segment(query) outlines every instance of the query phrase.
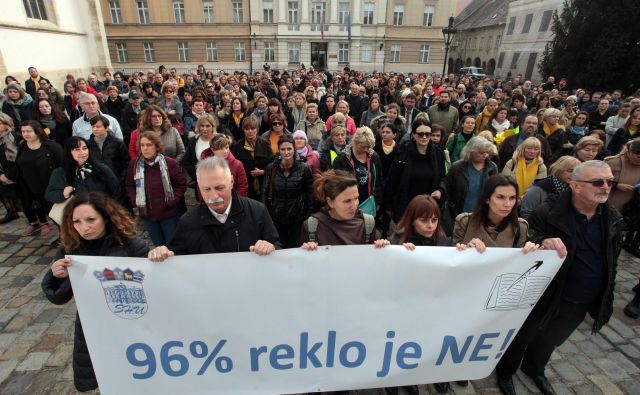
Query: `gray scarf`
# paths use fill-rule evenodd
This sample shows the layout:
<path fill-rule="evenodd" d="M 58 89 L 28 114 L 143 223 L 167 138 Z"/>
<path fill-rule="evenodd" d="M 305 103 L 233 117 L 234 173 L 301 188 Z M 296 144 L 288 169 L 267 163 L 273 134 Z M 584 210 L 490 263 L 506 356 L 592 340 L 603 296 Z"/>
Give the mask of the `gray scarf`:
<path fill-rule="evenodd" d="M 40 119 L 40 122 L 44 127 L 49 129 L 50 133 L 54 132 L 56 129 L 56 122 L 51 115 L 44 117 Z"/>

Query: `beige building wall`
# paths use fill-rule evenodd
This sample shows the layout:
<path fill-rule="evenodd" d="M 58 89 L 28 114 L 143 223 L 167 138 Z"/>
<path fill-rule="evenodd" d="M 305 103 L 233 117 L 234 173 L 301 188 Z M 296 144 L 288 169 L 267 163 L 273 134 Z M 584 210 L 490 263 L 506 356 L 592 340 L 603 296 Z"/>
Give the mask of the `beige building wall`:
<path fill-rule="evenodd" d="M 460 31 L 456 34 L 454 42 L 451 52 L 451 57 L 454 61 L 455 72 L 459 72 L 459 68 L 469 66 L 482 67 L 486 75 L 494 75 L 498 57 L 498 52 L 502 39 L 502 35 L 504 31 L 504 24 L 500 24 L 493 26 Z"/>
<path fill-rule="evenodd" d="M 149 20 L 146 24 L 140 23 L 139 12 L 135 1 L 121 0 L 100 0 L 102 7 L 111 61 L 115 70 L 123 70 L 127 72 L 156 68 L 161 64 L 167 67 L 175 67 L 182 72 L 195 70 L 199 64 L 204 64 L 208 70 L 217 71 L 221 69 L 246 71 L 250 70 L 251 54 L 251 46 L 249 20 L 249 0 L 202 1 L 188 0 L 178 1 L 184 8 L 184 22 L 178 23 L 175 17 L 173 0 L 147 0 Z M 235 24 L 232 3 L 236 1 L 242 5 L 242 20 Z M 211 23 L 205 19 L 204 5 L 212 4 L 213 8 Z M 144 43 L 152 46 L 154 57 L 145 58 Z M 179 56 L 179 43 L 185 43 L 188 50 L 184 59 Z M 113 5 L 118 4 L 120 11 L 120 19 L 114 16 Z M 126 60 L 118 53 L 119 46 L 126 48 Z M 207 50 L 208 42 L 211 47 L 210 52 L 215 53 L 210 61 Z M 239 55 L 244 53 L 244 60 L 236 60 L 236 47 Z"/>
<path fill-rule="evenodd" d="M 0 75 L 13 75 L 21 82 L 28 78 L 28 67 L 34 66 L 57 87 L 61 89 L 67 73 L 85 77 L 92 71 L 102 71 L 111 67 L 100 7 L 99 0 L 43 0 L 44 10 L 27 10 L 22 0 L 3 0 L 0 16 Z"/>

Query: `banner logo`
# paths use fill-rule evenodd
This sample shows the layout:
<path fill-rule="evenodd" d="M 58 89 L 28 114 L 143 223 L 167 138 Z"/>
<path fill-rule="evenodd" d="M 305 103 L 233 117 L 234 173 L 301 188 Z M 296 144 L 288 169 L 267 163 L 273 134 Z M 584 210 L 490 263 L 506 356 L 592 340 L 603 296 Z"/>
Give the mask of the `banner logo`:
<path fill-rule="evenodd" d="M 146 297 L 142 283 L 145 277 L 143 273 L 139 270 L 135 272 L 128 268 L 124 270 L 117 268 L 113 270 L 106 268 L 102 271 L 94 271 L 94 275 L 100 282 L 102 286 L 107 305 L 112 312 L 117 316 L 124 319 L 137 319 L 143 316 L 147 311 L 147 304 Z"/>

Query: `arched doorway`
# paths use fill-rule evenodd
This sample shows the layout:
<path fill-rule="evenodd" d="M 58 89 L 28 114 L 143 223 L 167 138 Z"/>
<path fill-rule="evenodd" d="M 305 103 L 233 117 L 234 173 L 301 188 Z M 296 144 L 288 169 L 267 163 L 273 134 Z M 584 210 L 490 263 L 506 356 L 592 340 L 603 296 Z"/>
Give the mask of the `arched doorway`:
<path fill-rule="evenodd" d="M 487 64 L 487 68 L 484 72 L 488 75 L 493 75 L 495 71 L 496 66 L 496 62 L 495 59 L 490 59 Z"/>
<path fill-rule="evenodd" d="M 481 67 L 481 62 L 480 58 L 475 58 L 474 61 L 474 67 Z"/>
<path fill-rule="evenodd" d="M 483 61 L 482 64 L 482 69 L 485 70 L 486 70 L 486 61 Z"/>
<path fill-rule="evenodd" d="M 470 67 L 472 65 L 472 61 L 471 58 L 467 58 L 465 62 L 465 67 Z"/>

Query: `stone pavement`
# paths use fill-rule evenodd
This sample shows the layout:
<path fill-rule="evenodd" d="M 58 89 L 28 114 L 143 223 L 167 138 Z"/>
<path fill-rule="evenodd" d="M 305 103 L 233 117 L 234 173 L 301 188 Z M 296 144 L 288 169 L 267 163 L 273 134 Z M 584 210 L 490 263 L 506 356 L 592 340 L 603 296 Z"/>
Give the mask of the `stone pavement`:
<path fill-rule="evenodd" d="M 40 287 L 40 282 L 56 250 L 48 244 L 57 237 L 57 231 L 44 238 L 38 236 L 20 237 L 21 232 L 26 228 L 26 221 L 22 218 L 0 227 L 0 395 L 19 394 L 74 394 L 71 361 L 76 306 L 71 302 L 64 306 L 56 306 L 45 300 Z M 640 273 L 640 261 L 624 252 L 620 258 L 616 287 L 615 312 L 609 324 L 596 336 L 590 335 L 590 326 L 586 322 L 553 354 L 547 374 L 558 395 L 571 394 L 604 394 L 608 395 L 623 394 L 640 395 L 640 320 L 631 320 L 621 311 L 632 296 L 631 288 L 637 284 Z M 456 394 L 500 394 L 494 375 L 475 382 L 464 388 L 454 384 L 452 392 Z M 532 381 L 519 372 L 514 380 L 519 395 L 539 393 Z M 421 394 L 436 394 L 432 385 L 421 386 Z M 353 391 L 359 395 L 384 394 L 381 390 Z M 0 218 L 5 212 L 0 208 Z"/>

